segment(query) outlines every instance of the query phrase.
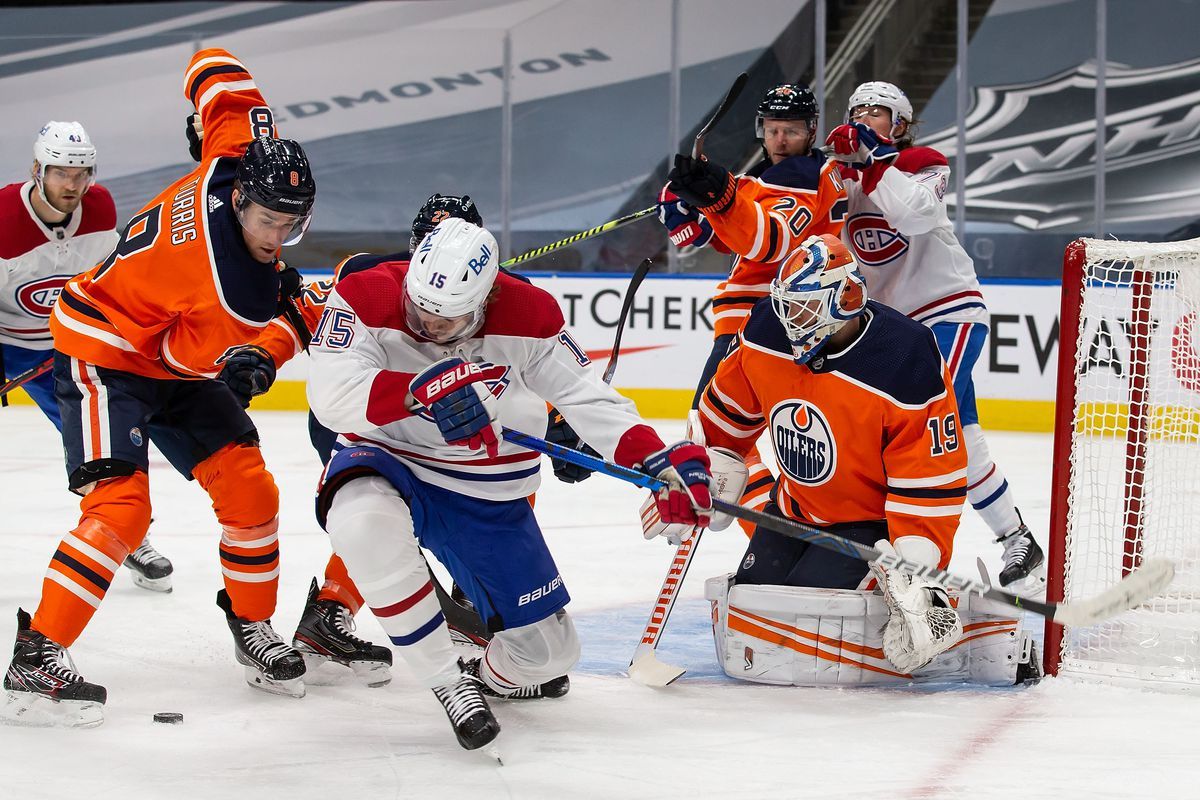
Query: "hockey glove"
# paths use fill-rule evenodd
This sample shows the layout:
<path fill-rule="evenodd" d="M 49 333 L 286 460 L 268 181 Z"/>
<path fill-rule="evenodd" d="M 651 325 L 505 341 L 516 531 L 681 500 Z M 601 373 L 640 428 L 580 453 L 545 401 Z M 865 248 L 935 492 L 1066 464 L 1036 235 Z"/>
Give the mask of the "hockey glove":
<path fill-rule="evenodd" d="M 664 186 L 658 200 L 658 218 L 667 230 L 670 242 L 677 247 L 691 246 L 700 247 L 707 245 L 713 236 L 713 229 L 706 219 L 697 211 L 689 206 L 670 190 L 669 186 Z"/>
<path fill-rule="evenodd" d="M 240 402 L 243 408 L 248 407 L 251 398 L 266 393 L 276 379 L 276 366 L 271 355 L 260 346 L 248 345 L 233 352 L 225 361 L 218 378 L 227 385 Z"/>
<path fill-rule="evenodd" d="M 682 154 L 676 154 L 673 167 L 668 176 L 667 188 L 692 207 L 706 214 L 721 214 L 733 204 L 736 193 L 737 181 L 726 169 L 706 160 L 698 160 Z"/>
<path fill-rule="evenodd" d="M 884 630 L 883 649 L 889 661 L 903 672 L 909 673 L 926 665 L 935 657 L 960 641 L 963 635 L 962 624 L 943 587 L 916 576 L 909 575 L 887 565 L 881 560 L 870 563 L 870 569 L 877 581 L 889 610 L 889 620 Z M 875 547 L 887 556 L 899 556 L 911 561 L 927 562 L 937 557 L 922 555 L 927 546 L 916 547 L 916 556 L 906 548 L 906 554 L 899 554 L 890 541 L 880 540 Z M 902 545 L 915 543 L 904 541 L 918 538 L 909 536 L 896 541 Z"/>
<path fill-rule="evenodd" d="M 202 142 L 204 134 L 201 118 L 198 112 L 194 112 L 188 115 L 186 122 L 185 131 L 189 145 L 189 153 L 195 162 L 200 162 L 202 159 Z"/>
<path fill-rule="evenodd" d="M 708 527 L 713 506 L 710 485 L 712 479 L 709 456 L 705 448 L 690 441 L 681 441 L 648 456 L 642 464 L 646 472 L 668 483 L 668 487 L 658 492 L 656 496 L 656 503 L 661 521 L 668 524 L 679 523 Z"/>
<path fill-rule="evenodd" d="M 466 362 L 455 356 L 434 363 L 410 382 L 410 390 L 414 398 L 431 412 L 445 441 L 452 445 L 463 445 L 473 450 L 486 447 L 488 457 L 494 458 L 498 453 L 501 428 L 495 418 L 495 399 L 490 390 L 482 383 L 483 373 L 478 364 Z"/>
<path fill-rule="evenodd" d="M 898 150 L 890 139 L 880 136 L 868 126 L 860 122 L 854 122 L 836 127 L 827 138 L 826 143 L 834 159 L 847 163 L 860 170 L 864 170 L 876 164 L 889 164 L 895 160 L 898 155 Z"/>
<path fill-rule="evenodd" d="M 548 428 L 545 437 L 546 441 L 583 452 L 590 455 L 599 457 L 599 453 L 584 443 L 558 410 L 550 407 Z M 554 475 L 562 482 L 570 484 L 585 480 L 593 473 L 591 469 L 559 459 L 551 458 Z"/>
<path fill-rule="evenodd" d="M 731 503 L 738 503 L 747 483 L 748 470 L 741 456 L 726 448 L 714 447 L 706 449 L 710 458 L 712 481 L 711 490 L 718 498 Z M 640 510 L 644 536 L 648 540 L 661 536 L 667 538 L 670 543 L 677 546 L 682 542 L 691 538 L 698 526 L 683 524 L 670 524 L 663 521 L 658 509 L 655 495 L 651 495 L 643 504 Z M 716 511 L 710 518 L 709 528 L 713 530 L 724 530 L 732 521 L 732 517 Z"/>

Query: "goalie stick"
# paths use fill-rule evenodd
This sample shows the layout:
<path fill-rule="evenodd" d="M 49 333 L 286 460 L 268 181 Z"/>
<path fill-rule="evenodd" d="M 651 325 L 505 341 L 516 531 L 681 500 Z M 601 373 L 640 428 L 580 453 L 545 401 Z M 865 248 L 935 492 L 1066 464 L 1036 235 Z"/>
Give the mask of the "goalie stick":
<path fill-rule="evenodd" d="M 53 366 L 53 355 L 39 364 L 24 372 L 17 375 L 0 385 L 0 398 L 4 406 L 8 406 L 7 395 L 11 392 L 51 370 Z"/>
<path fill-rule="evenodd" d="M 628 676 L 637 683 L 653 687 L 666 687 L 686 673 L 686 668 L 670 665 L 657 658 L 656 650 L 704 530 L 696 529 L 691 537 L 681 542 L 678 546 L 639 643 L 628 667 Z"/>
<path fill-rule="evenodd" d="M 736 518 L 744 519 L 788 537 L 868 562 L 877 562 L 886 567 L 935 582 L 948 589 L 964 592 L 1008 606 L 1036 613 L 1059 624 L 1084 627 L 1096 624 L 1137 606 L 1164 590 L 1172 581 L 1175 570 L 1172 561 L 1162 558 L 1145 558 L 1141 566 L 1098 594 L 1088 598 L 1062 603 L 1045 602 L 1012 594 L 977 580 L 965 578 L 928 565 L 907 560 L 896 554 L 888 554 L 837 535 L 793 520 L 775 516 L 714 498 L 714 508 Z M 592 469 L 655 492 L 668 487 L 666 482 L 641 472 L 510 429 L 505 427 L 502 434 L 507 441 Z"/>

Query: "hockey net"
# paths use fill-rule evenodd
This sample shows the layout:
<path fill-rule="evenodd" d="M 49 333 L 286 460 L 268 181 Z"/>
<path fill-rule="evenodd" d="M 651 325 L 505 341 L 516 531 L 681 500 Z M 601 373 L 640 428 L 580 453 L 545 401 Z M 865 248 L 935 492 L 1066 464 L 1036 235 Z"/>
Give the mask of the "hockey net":
<path fill-rule="evenodd" d="M 1087 628 L 1067 628 L 1047 623 L 1045 664 L 1048 674 L 1085 675 L 1104 680 L 1200 690 L 1200 323 L 1200 239 L 1171 243 L 1141 243 L 1081 239 L 1068 246 L 1064 262 L 1047 597 L 1053 603 L 1087 597 L 1107 588 L 1140 564 L 1143 557 L 1162 556 L 1175 561 L 1177 576 L 1165 593 L 1107 623 Z"/>

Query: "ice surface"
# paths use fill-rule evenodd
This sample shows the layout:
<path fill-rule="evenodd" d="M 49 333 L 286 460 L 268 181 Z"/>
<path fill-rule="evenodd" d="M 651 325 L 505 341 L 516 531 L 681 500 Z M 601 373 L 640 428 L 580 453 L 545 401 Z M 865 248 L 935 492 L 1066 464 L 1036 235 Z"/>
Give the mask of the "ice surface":
<path fill-rule="evenodd" d="M 399 663 L 391 686 L 370 690 L 333 666 L 308 679 L 308 696 L 296 701 L 247 688 L 214 594 L 221 585 L 217 555 L 218 536 L 206 495 L 156 458 L 150 471 L 156 512 L 151 541 L 175 562 L 175 592 L 163 596 L 138 589 L 123 571 L 72 654 L 83 675 L 110 690 L 105 723 L 94 731 L 0 727 L 0 798 L 161 798 L 669 798 L 1056 798 L 1200 797 L 1193 760 L 1200 737 L 1200 698 L 1053 680 L 1029 689 L 808 689 L 759 686 L 726 679 L 715 662 L 702 579 L 734 569 L 746 542 L 738 528 L 705 536 L 660 648 L 661 658 L 690 670 L 677 684 L 659 691 L 636 685 L 623 675 L 674 550 L 662 542 L 643 542 L 636 515 L 641 492 L 601 475 L 573 487 L 555 482 L 547 465 L 536 509 L 573 599 L 570 607 L 584 644 L 570 695 L 560 701 L 496 704 L 505 767 L 459 748 L 432 693 L 414 686 Z M 0 519 L 0 645 L 13 640 L 16 606 L 34 609 L 48 557 L 77 517 L 76 503 L 65 487 L 58 436 L 34 407 L 0 409 L 2 512 Z M 299 618 L 309 580 L 322 571 L 330 549 L 310 510 L 319 464 L 308 444 L 303 414 L 257 413 L 267 461 L 282 489 L 280 606 L 274 624 L 288 638 Z M 1047 527 L 1051 448 L 1048 435 L 991 433 L 990 449 L 1012 485 L 1026 520 L 1040 538 Z M 997 573 L 1000 552 L 975 514 L 966 512 L 952 568 L 972 576 L 977 554 Z M 378 643 L 387 641 L 371 616 L 362 613 L 359 632 Z M 182 725 L 154 724 L 157 711 L 183 712 Z M 681 423 L 665 422 L 664 436 L 677 437 Z"/>

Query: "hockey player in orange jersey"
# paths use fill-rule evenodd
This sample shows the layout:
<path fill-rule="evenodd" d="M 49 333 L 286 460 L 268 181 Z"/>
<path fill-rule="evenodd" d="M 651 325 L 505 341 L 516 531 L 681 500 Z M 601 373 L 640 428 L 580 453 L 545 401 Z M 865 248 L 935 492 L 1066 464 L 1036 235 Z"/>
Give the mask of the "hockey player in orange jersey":
<path fill-rule="evenodd" d="M 870 546 L 883 539 L 906 559 L 944 567 L 949 561 L 966 491 L 966 449 L 961 440 L 951 379 L 930 330 L 886 306 L 867 299 L 865 285 L 852 256 L 837 237 L 829 234 L 808 239 L 784 259 L 771 283 L 771 298 L 756 304 L 732 351 L 722 360 L 701 399 L 699 414 L 706 444 L 746 455 L 764 429 L 769 431 L 781 472 L 766 512 L 793 518 Z M 865 587 L 871 577 L 866 563 L 760 528 L 751 540 L 734 582 L 848 589 Z M 884 590 L 897 625 L 920 628 L 930 607 L 949 608 L 942 588 L 874 566 L 872 570 Z M 927 635 L 922 664 L 961 637 L 961 626 Z"/>
<path fill-rule="evenodd" d="M 714 345 L 699 380 L 692 407 L 698 407 L 702 390 L 741 329 L 756 302 L 767 295 L 768 287 L 780 261 L 809 235 L 840 234 L 846 215 L 846 194 L 841 182 L 837 162 L 827 161 L 821 151 L 813 149 L 819 109 L 812 91 L 800 84 L 782 84 L 769 90 L 757 107 L 755 129 L 764 157 L 744 175 L 735 177 L 719 165 L 679 154 L 659 201 L 659 214 L 675 246 L 709 246 L 734 255 L 729 277 L 719 285 L 713 300 Z M 773 477 L 754 452 L 748 459 L 749 481 L 741 503 L 760 511 L 766 504 Z"/>
<path fill-rule="evenodd" d="M 219 549 L 225 589 L 217 593 L 250 685 L 278 693 L 303 695 L 304 660 L 270 627 L 278 581 L 278 491 L 261 458 L 255 427 L 225 383 L 214 380 L 228 355 L 254 339 L 280 312 L 282 301 L 276 266 L 280 245 L 294 243 L 308 226 L 316 189 L 303 149 L 296 142 L 274 139 L 273 116 L 245 66 L 225 50 L 210 49 L 195 53 L 183 78 L 184 95 L 199 113 L 205 135 L 199 167 L 169 186 L 130 220 L 113 252 L 104 262 L 67 283 L 50 321 L 56 350 L 55 373 L 70 488 L 82 496 L 80 524 L 63 538 L 46 572 L 40 605 L 32 619 L 20 610 L 15 655 L 4 680 L 9 718 L 86 725 L 101 723 L 106 689 L 82 680 L 66 652 L 98 608 L 116 568 L 143 539 L 151 517 L 146 450 L 152 440 L 177 470 L 207 490 L 222 532 Z"/>

